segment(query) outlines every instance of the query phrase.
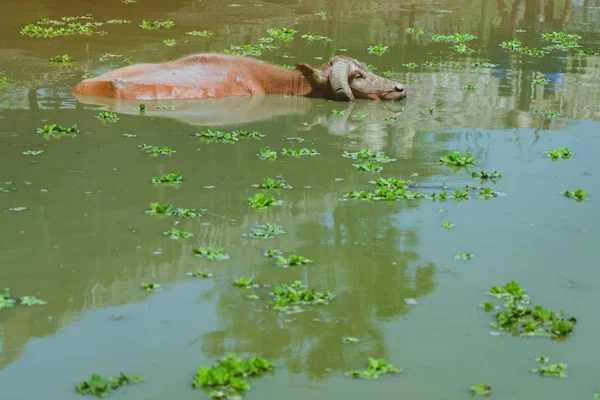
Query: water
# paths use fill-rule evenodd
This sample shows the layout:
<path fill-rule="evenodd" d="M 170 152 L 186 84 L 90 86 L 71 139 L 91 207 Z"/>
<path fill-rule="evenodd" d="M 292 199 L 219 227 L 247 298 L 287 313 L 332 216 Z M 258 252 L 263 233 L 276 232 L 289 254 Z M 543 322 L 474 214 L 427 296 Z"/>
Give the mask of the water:
<path fill-rule="evenodd" d="M 76 399 L 74 386 L 94 373 L 113 376 L 121 371 L 146 377 L 145 384 L 118 389 L 127 399 L 198 398 L 190 383 L 197 369 L 229 353 L 267 357 L 277 365 L 275 375 L 254 381 L 245 398 L 363 398 L 367 396 L 450 399 L 468 398 L 470 384 L 488 383 L 497 398 L 528 399 L 592 398 L 598 387 L 595 360 L 599 274 L 594 262 L 600 219 L 593 207 L 600 185 L 595 168 L 595 155 L 600 149 L 598 57 L 567 58 L 559 51 L 540 59 L 511 54 L 497 45 L 517 37 L 528 47 L 544 47 L 540 33 L 558 31 L 579 34 L 584 49 L 598 50 L 599 1 L 415 2 L 379 1 L 239 2 L 239 8 L 220 2 L 173 0 L 104 5 L 75 0 L 68 2 L 8 2 L 0 18 L 0 75 L 10 80 L 0 88 L 0 222 L 0 287 L 9 287 L 15 297 L 33 295 L 48 301 L 46 306 L 12 308 L 0 311 L 0 399 Z M 233 44 L 256 44 L 270 26 L 298 29 L 296 40 L 259 58 L 284 65 L 302 61 L 318 65 L 334 54 L 346 54 L 377 67 L 377 72 L 393 71 L 392 79 L 408 85 L 409 100 L 396 104 L 359 102 L 355 105 L 300 98 L 238 98 L 188 103 L 173 102 L 177 110 L 156 110 L 150 101 L 145 117 L 134 111 L 138 102 L 78 103 L 69 93 L 85 71 L 95 75 L 124 65 L 119 57 L 98 61 L 105 53 L 133 56 L 137 62 L 159 62 L 194 52 L 219 51 Z M 563 342 L 490 335 L 493 317 L 479 308 L 491 286 L 517 279 L 536 303 L 578 318 L 574 335 Z M 491 187 L 505 195 L 491 200 L 379 202 L 341 201 L 345 192 L 372 188 L 368 181 L 380 175 L 412 179 L 430 191 L 479 184 L 467 172 L 438 165 L 438 159 L 453 150 L 474 154 L 477 170 L 497 170 L 505 176 Z M 327 306 L 308 307 L 305 313 L 286 315 L 265 309 L 269 288 L 242 290 L 231 284 L 239 276 L 254 276 L 259 284 L 276 284 L 301 280 L 318 289 L 335 291 L 338 296 Z M 43 19 L 88 14 L 100 21 L 116 18 L 133 20 L 133 24 L 104 26 L 107 36 L 32 39 L 18 35 L 22 26 Z M 143 214 L 152 201 L 208 210 L 202 219 L 182 222 L 177 228 L 195 233 L 192 239 L 171 240 L 161 235 L 176 220 Z M 284 204 L 261 213 L 248 208 L 245 200 L 258 191 L 250 185 L 281 174 L 294 188 L 274 193 Z M 356 171 L 340 153 L 363 148 L 382 151 L 397 159 L 377 175 Z M 384 376 L 373 382 L 353 381 L 342 372 L 363 367 L 368 356 L 381 357 L 406 370 L 399 376 Z M 205 143 L 190 135 L 205 129 L 255 129 L 267 136 L 260 140 L 241 140 L 235 144 Z M 448 45 L 431 43 L 432 34 L 474 33 L 473 55 L 456 55 Z M 276 150 L 293 146 L 316 148 L 321 156 L 260 161 L 255 155 L 264 145 Z M 531 371 L 538 355 L 569 364 L 569 379 L 540 378 Z M 316 260 L 308 266 L 281 269 L 262 255 L 269 246 Z M 80 126 L 78 136 L 45 140 L 35 129 L 51 123 Z M 191 248 L 201 246 L 224 247 L 232 259 L 216 263 L 194 258 Z M 252 227 L 267 222 L 281 224 L 287 232 L 268 241 L 246 237 Z M 179 187 L 152 187 L 152 175 L 180 172 L 186 181 Z M 577 153 L 573 159 L 553 162 L 540 153 L 564 145 Z M 172 30 L 145 31 L 137 27 L 142 19 L 174 20 Z M 150 157 L 136 147 L 142 143 L 172 147 L 175 155 Z M 585 188 L 590 198 L 580 204 L 558 195 L 558 191 Z M 51 66 L 47 58 L 66 52 L 77 60 L 70 68 Z M 103 124 L 93 117 L 105 109 L 119 112 L 119 122 Z M 366 47 L 382 42 L 392 49 L 382 57 L 367 54 Z M 332 42 L 308 42 L 298 36 L 308 32 L 332 37 Z M 553 120 L 529 114 L 532 109 L 558 111 L 562 117 Z M 209 269 L 215 276 L 207 280 L 185 276 L 196 268 Z M 163 290 L 154 294 L 140 290 L 140 282 L 161 282 Z M 215 35 L 210 39 L 187 36 L 186 31 L 208 29 Z M 459 64 L 459 68 L 428 68 L 421 65 L 427 61 Z M 405 33 L 406 27 L 424 27 L 424 35 L 413 37 Z M 532 85 L 537 72 L 552 80 L 548 85 Z M 474 61 L 497 63 L 497 68 L 471 68 Z M 471 261 L 454 259 L 460 251 L 476 255 Z M 359 344 L 342 344 L 343 335 L 360 338 Z M 38 156 L 23 156 L 25 150 L 45 150 Z M 163 39 L 177 39 L 175 47 L 162 45 Z M 451 230 L 442 229 L 443 220 L 457 225 Z M 248 293 L 257 293 L 262 300 L 246 300 Z M 402 65 L 411 62 L 420 65 L 411 71 Z M 7 211 L 10 207 L 28 207 L 22 212 Z M 347 110 L 344 116 L 332 115 L 332 110 Z M 359 111 L 367 115 L 362 122 L 354 117 Z"/>

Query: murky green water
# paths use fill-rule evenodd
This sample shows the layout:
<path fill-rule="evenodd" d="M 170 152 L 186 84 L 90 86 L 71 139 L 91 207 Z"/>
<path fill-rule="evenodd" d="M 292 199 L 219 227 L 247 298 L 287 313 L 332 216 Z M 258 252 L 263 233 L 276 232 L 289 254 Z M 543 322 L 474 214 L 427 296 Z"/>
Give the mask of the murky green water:
<path fill-rule="evenodd" d="M 129 399 L 192 399 L 209 397 L 189 384 L 197 369 L 231 352 L 267 357 L 278 365 L 274 376 L 254 381 L 246 399 L 361 398 L 468 399 L 471 383 L 491 384 L 494 399 L 591 399 L 599 388 L 596 360 L 600 274 L 596 265 L 599 213 L 593 208 L 600 186 L 594 160 L 600 147 L 598 56 L 575 58 L 559 51 L 540 59 L 508 52 L 497 45 L 517 37 L 529 47 L 544 47 L 540 33 L 558 31 L 581 34 L 583 49 L 599 50 L 600 1 L 305 1 L 239 2 L 240 8 L 216 1 L 138 0 L 137 4 L 41 1 L 7 3 L 0 18 L 0 75 L 10 79 L 0 90 L 0 287 L 10 287 L 14 296 L 34 295 L 49 302 L 44 306 L 20 306 L 0 311 L 0 399 L 78 399 L 73 386 L 93 374 L 141 374 L 148 382 L 111 394 Z M 260 57 L 282 65 L 303 61 L 318 65 L 333 54 L 346 54 L 393 73 L 393 78 L 408 85 L 409 100 L 396 104 L 359 102 L 353 105 L 300 98 L 237 98 L 174 104 L 176 111 L 150 109 L 144 117 L 133 111 L 137 103 L 79 104 L 69 93 L 85 71 L 93 75 L 122 66 L 121 57 L 133 56 L 137 62 L 159 62 L 194 52 L 219 51 L 233 44 L 256 44 L 270 26 L 298 29 L 296 40 Z M 468 172 L 438 165 L 438 159 L 454 149 L 474 154 L 477 169 L 496 170 L 505 175 L 492 188 L 506 195 L 491 200 L 370 202 L 341 200 L 346 191 L 370 189 L 373 176 L 410 178 L 423 187 L 478 185 Z M 537 304 L 578 317 L 574 335 L 563 342 L 490 334 L 493 317 L 479 308 L 491 286 L 517 279 Z M 252 289 L 262 300 L 252 301 L 231 280 L 252 274 L 261 285 L 301 281 L 339 295 L 327 306 L 308 307 L 304 313 L 286 314 L 266 309 L 268 288 Z M 98 21 L 117 18 L 133 20 L 131 25 L 104 26 L 107 36 L 30 39 L 17 33 L 26 23 L 88 13 Z M 209 210 L 201 220 L 182 221 L 178 228 L 194 233 L 193 239 L 170 240 L 161 235 L 176 220 L 143 214 L 151 201 Z M 295 188 L 274 193 L 284 204 L 260 213 L 246 206 L 246 199 L 258 191 L 250 185 L 280 174 Z M 377 175 L 357 171 L 339 154 L 363 148 L 385 152 L 397 160 Z M 401 375 L 356 382 L 342 373 L 363 367 L 367 357 L 382 357 L 405 369 Z M 258 129 L 267 137 L 228 144 L 202 142 L 190 134 L 206 129 Z M 264 145 L 276 150 L 294 145 L 318 149 L 320 156 L 298 159 L 282 157 L 273 162 L 259 160 L 255 155 Z M 474 33 L 473 55 L 458 55 L 446 44 L 431 43 L 433 33 Z M 315 259 L 314 265 L 282 269 L 262 255 L 269 246 Z M 542 378 L 531 372 L 538 355 L 569 364 L 569 379 Z M 78 136 L 46 140 L 35 128 L 54 123 L 80 126 Z M 245 236 L 252 227 L 267 221 L 282 225 L 287 233 L 266 241 Z M 200 246 L 224 247 L 232 259 L 217 263 L 194 258 L 191 248 Z M 180 188 L 152 186 L 151 177 L 177 171 L 186 179 Z M 171 30 L 144 31 L 137 26 L 144 19 L 172 19 L 177 25 Z M 143 143 L 174 148 L 174 156 L 149 157 L 136 146 Z M 575 151 L 575 158 L 553 162 L 540 152 L 563 146 Z M 585 188 L 590 198 L 580 204 L 558 195 L 558 191 Z M 47 58 L 66 52 L 77 59 L 71 68 L 57 68 Z M 106 109 L 119 112 L 119 122 L 104 125 L 93 116 Z M 382 42 L 392 49 L 382 57 L 367 54 L 367 46 Z M 308 32 L 332 37 L 332 42 L 308 42 L 298 36 Z M 152 294 L 139 289 L 140 282 L 160 282 L 165 290 Z M 205 280 L 185 276 L 196 268 L 209 269 L 215 277 Z M 561 118 L 549 119 L 529 114 L 532 109 L 559 111 Z M 186 31 L 208 29 L 215 35 L 210 39 L 186 36 Z M 460 64 L 458 68 L 426 68 L 425 61 Z M 536 72 L 552 79 L 548 85 L 532 85 Z M 425 34 L 415 37 L 404 33 L 407 27 L 424 27 Z M 497 68 L 471 68 L 474 61 L 497 63 Z M 342 344 L 343 335 L 360 338 L 359 344 Z M 453 258 L 461 251 L 475 254 L 470 261 Z M 23 156 L 25 150 L 45 150 L 38 156 Z M 106 52 L 123 56 L 99 62 Z M 176 47 L 164 46 L 163 39 L 177 39 Z M 451 230 L 442 229 L 443 220 L 457 225 Z M 411 61 L 420 65 L 411 71 L 402 65 Z M 367 115 L 361 123 L 354 117 L 359 111 Z M 331 115 L 333 110 L 347 110 L 344 116 Z M 7 211 L 14 207 L 28 207 L 24 212 Z M 287 138 L 302 137 L 300 145 Z"/>

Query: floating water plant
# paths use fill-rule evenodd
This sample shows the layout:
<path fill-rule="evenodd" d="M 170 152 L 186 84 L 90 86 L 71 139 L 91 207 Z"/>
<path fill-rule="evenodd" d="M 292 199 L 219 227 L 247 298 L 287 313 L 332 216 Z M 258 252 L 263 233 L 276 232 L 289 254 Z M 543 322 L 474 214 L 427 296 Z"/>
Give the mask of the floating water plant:
<path fill-rule="evenodd" d="M 491 388 L 489 385 L 483 384 L 477 384 L 475 385 L 471 385 L 470 388 L 471 392 L 475 395 L 482 395 L 487 396 L 491 395 Z"/>
<path fill-rule="evenodd" d="M 531 371 L 539 373 L 542 376 L 546 376 L 564 378 L 568 378 L 567 369 L 568 365 L 563 363 L 547 364 L 549 360 L 547 357 L 536 358 L 536 361 L 540 362 L 541 365 L 537 368 L 535 368 Z"/>
<path fill-rule="evenodd" d="M 179 208 L 175 208 L 170 203 L 162 205 L 156 202 L 154 202 L 149 204 L 149 209 L 145 211 L 146 214 L 157 215 L 162 215 L 179 217 L 184 218 L 198 218 L 202 216 L 201 211 L 205 211 L 204 209 L 200 211 L 195 209 Z"/>
<path fill-rule="evenodd" d="M 46 305 L 47 303 L 46 301 L 39 299 L 34 296 L 24 296 L 20 298 L 20 304 L 23 305 L 27 306 L 40 305 Z"/>
<path fill-rule="evenodd" d="M 106 20 L 106 24 L 129 24 L 133 21 L 121 19 L 112 19 L 107 21 Z"/>
<path fill-rule="evenodd" d="M 137 146 L 140 148 L 146 153 L 152 156 L 163 155 L 171 155 L 177 152 L 173 150 L 169 147 L 165 146 L 158 148 L 160 147 L 150 145 L 143 143 Z"/>
<path fill-rule="evenodd" d="M 286 43 L 292 40 L 293 40 L 294 36 L 298 31 L 288 28 L 270 28 L 266 31 L 269 36 L 270 36 L 279 40 Z"/>
<path fill-rule="evenodd" d="M 452 48 L 456 53 L 461 54 L 470 54 L 474 52 L 474 49 L 473 49 L 469 47 L 465 44 L 464 43 L 460 43 L 458 44 L 454 44 L 452 47 Z"/>
<path fill-rule="evenodd" d="M 251 285 L 254 280 L 254 276 L 250 277 L 251 278 L 245 277 L 244 276 L 234 280 L 234 284 L 238 287 L 247 289 L 253 287 L 258 287 L 258 285 Z"/>
<path fill-rule="evenodd" d="M 331 38 L 330 38 L 326 36 L 319 35 L 315 35 L 308 33 L 302 35 L 301 38 L 311 41 L 318 41 L 322 40 L 327 41 L 331 41 Z"/>
<path fill-rule="evenodd" d="M 160 290 L 162 287 L 162 285 L 155 283 L 141 283 L 141 288 L 147 291 L 153 291 Z"/>
<path fill-rule="evenodd" d="M 240 398 L 244 392 L 252 388 L 245 378 L 262 376 L 265 372 L 273 371 L 274 367 L 269 361 L 263 358 L 251 357 L 243 360 L 231 354 L 218 361 L 217 365 L 213 367 L 205 366 L 201 366 L 198 370 L 192 382 L 194 388 L 200 387 L 213 389 L 209 396 L 216 399 L 235 398 Z"/>
<path fill-rule="evenodd" d="M 186 274 L 189 276 L 197 277 L 208 278 L 213 276 L 213 274 L 207 271 L 206 271 L 199 269 L 194 270 L 196 271 Z"/>
<path fill-rule="evenodd" d="M 578 202 L 580 202 L 586 199 L 587 199 L 587 195 L 585 191 L 581 188 L 579 188 L 573 191 L 566 190 L 562 192 L 558 193 L 568 198 L 573 199 L 574 199 Z"/>
<path fill-rule="evenodd" d="M 542 85 L 550 83 L 550 79 L 549 79 L 542 76 L 540 77 L 536 77 L 532 80 L 533 84 L 538 85 Z"/>
<path fill-rule="evenodd" d="M 365 200 L 386 201 L 394 201 L 402 199 L 411 199 L 428 198 L 429 196 L 425 194 L 411 191 L 408 186 L 413 182 L 396 179 L 394 176 L 389 178 L 380 178 L 370 183 L 375 183 L 378 187 L 374 192 L 360 191 L 355 191 L 345 194 L 344 197 L 356 198 Z"/>
<path fill-rule="evenodd" d="M 521 48 L 522 44 L 522 42 L 516 39 L 515 39 L 511 41 L 505 41 L 501 42 L 499 46 L 503 48 L 503 49 L 512 50 L 516 50 Z"/>
<path fill-rule="evenodd" d="M 275 286 L 274 290 L 270 294 L 273 298 L 271 305 L 273 309 L 279 309 L 286 308 L 293 305 L 303 305 L 326 304 L 335 297 L 335 294 L 330 292 L 315 292 L 314 290 L 310 289 L 300 281 L 296 281 L 292 284 L 286 284 Z"/>
<path fill-rule="evenodd" d="M 544 151 L 543 154 L 547 155 L 548 157 L 552 158 L 553 161 L 557 161 L 559 159 L 568 159 L 574 156 L 576 154 L 569 149 L 569 148 L 560 146 L 556 149 L 548 151 Z"/>
<path fill-rule="evenodd" d="M 373 54 L 378 56 L 382 56 L 384 54 L 389 51 L 389 46 L 384 46 L 384 45 L 380 43 L 381 44 L 369 46 L 367 50 L 369 54 Z"/>
<path fill-rule="evenodd" d="M 50 59 L 51 62 L 55 64 L 68 65 L 70 65 L 74 60 L 74 58 L 67 54 L 62 54 L 64 55 L 58 55 L 51 58 Z"/>
<path fill-rule="evenodd" d="M 367 149 L 363 149 L 357 152 L 352 152 L 344 151 L 341 157 L 357 160 L 372 160 L 379 163 L 388 163 L 396 160 L 389 157 L 383 152 L 378 152 Z"/>
<path fill-rule="evenodd" d="M 0 85 L 3 85 L 8 83 L 8 78 L 6 77 L 0 77 Z"/>
<path fill-rule="evenodd" d="M 46 125 L 42 128 L 37 128 L 37 133 L 52 134 L 52 133 L 67 134 L 75 133 L 79 132 L 79 130 L 76 124 L 70 127 L 64 127 L 60 125 L 56 124 L 51 124 L 53 125 Z"/>
<path fill-rule="evenodd" d="M 282 226 L 275 224 L 271 223 L 267 223 L 264 225 L 260 225 L 256 227 L 251 229 L 250 236 L 256 238 L 269 239 L 274 237 L 274 235 L 281 234 L 285 233 Z"/>
<path fill-rule="evenodd" d="M 384 121 L 396 122 L 398 119 L 398 117 L 393 115 L 392 116 L 386 117 L 385 116 Z"/>
<path fill-rule="evenodd" d="M 143 20 L 141 24 L 139 26 L 143 29 L 150 30 L 154 30 L 162 28 L 168 29 L 172 28 L 175 24 L 174 22 L 169 20 L 163 21 L 157 21 Z"/>
<path fill-rule="evenodd" d="M 450 229 L 452 229 L 455 225 L 447 221 L 443 221 L 445 222 L 442 222 L 442 227 L 449 230 Z"/>
<path fill-rule="evenodd" d="M 115 378 L 110 377 L 105 379 L 97 374 L 92 374 L 92 375 L 89 381 L 85 381 L 76 385 L 77 392 L 84 395 L 93 395 L 99 398 L 107 396 L 111 390 L 115 390 L 122 386 L 132 383 L 138 383 L 143 382 L 143 378 L 136 376 L 131 377 L 121 373 Z"/>
<path fill-rule="evenodd" d="M 560 115 L 559 113 L 555 111 L 545 110 L 540 110 L 534 109 L 529 112 L 533 115 L 538 115 L 551 119 L 559 117 Z"/>
<path fill-rule="evenodd" d="M 257 209 L 264 209 L 270 206 L 277 205 L 281 203 L 281 201 L 278 201 L 269 193 L 258 192 L 252 197 L 248 197 L 248 203 L 252 208 Z"/>
<path fill-rule="evenodd" d="M 487 62 L 475 62 L 471 64 L 472 67 L 477 68 L 495 68 L 499 66 L 496 64 L 491 63 Z"/>
<path fill-rule="evenodd" d="M 454 257 L 456 259 L 470 260 L 470 259 L 475 256 L 473 255 L 474 254 L 461 252 Z"/>
<path fill-rule="evenodd" d="M 424 33 L 424 29 L 421 27 L 417 28 L 409 27 L 405 29 L 405 33 L 406 32 L 411 35 L 421 35 Z"/>
<path fill-rule="evenodd" d="M 176 108 L 175 106 L 171 105 L 160 105 L 155 107 L 157 108 L 155 109 L 164 110 L 175 110 Z"/>
<path fill-rule="evenodd" d="M 463 89 L 471 91 L 476 89 L 476 85 L 470 84 L 468 84 L 463 86 Z"/>
<path fill-rule="evenodd" d="M 4 292 L 0 292 L 0 311 L 1 311 L 6 308 L 11 308 L 15 306 L 16 302 L 16 300 L 12 298 L 11 297 L 10 289 L 6 288 L 5 287 Z"/>
<path fill-rule="evenodd" d="M 94 117 L 102 121 L 112 122 L 116 122 L 120 119 L 116 113 L 108 112 L 100 112 L 99 114 Z"/>
<path fill-rule="evenodd" d="M 494 286 L 488 294 L 500 299 L 506 299 L 504 307 L 507 311 L 500 311 L 495 315 L 496 322 L 492 323 L 492 327 L 510 332 L 514 335 L 525 336 L 542 336 L 551 337 L 557 339 L 563 339 L 571 335 L 577 320 L 572 317 L 567 318 L 563 312 L 554 312 L 539 305 L 534 308 L 528 306 L 530 301 L 529 297 L 516 281 L 506 283 L 504 286 Z"/>
<path fill-rule="evenodd" d="M 209 38 L 213 36 L 212 32 L 205 30 L 201 31 L 194 31 L 186 32 L 186 35 L 203 37 L 205 38 Z"/>
<path fill-rule="evenodd" d="M 262 51 L 269 51 L 277 49 L 279 47 L 268 44 L 260 43 L 256 45 L 251 45 L 251 44 L 239 46 L 235 45 L 231 45 L 229 49 L 223 49 L 221 53 L 241 56 L 247 56 L 258 57 L 262 55 Z"/>
<path fill-rule="evenodd" d="M 183 176 L 181 174 L 177 173 L 170 173 L 159 176 L 154 176 L 152 179 L 152 183 L 155 184 L 168 184 L 175 185 L 179 184 L 184 181 L 183 180 Z"/>
<path fill-rule="evenodd" d="M 463 156 L 459 151 L 455 151 L 440 158 L 439 163 L 441 164 L 459 166 L 474 166 L 475 158 L 469 153 Z"/>
<path fill-rule="evenodd" d="M 362 122 L 364 119 L 368 114 L 366 114 L 360 111 L 355 114 L 356 121 Z"/>
<path fill-rule="evenodd" d="M 377 379 L 380 375 L 388 373 L 401 373 L 403 370 L 403 368 L 399 368 L 389 363 L 383 359 L 377 359 L 369 357 L 368 362 L 367 368 L 363 370 L 357 370 L 346 372 L 345 375 L 350 376 L 354 378 L 369 379 Z"/>
<path fill-rule="evenodd" d="M 357 164 L 352 164 L 356 169 L 368 172 L 381 172 L 383 169 L 383 167 L 379 165 L 376 161 L 372 160 Z"/>
<path fill-rule="evenodd" d="M 483 181 L 487 180 L 491 180 L 493 182 L 498 179 L 502 178 L 502 174 L 501 174 L 494 170 L 492 173 L 488 172 L 484 170 L 479 171 L 479 172 L 475 171 L 471 174 L 473 178 L 477 178 L 483 180 Z"/>
<path fill-rule="evenodd" d="M 172 239 L 187 238 L 193 237 L 194 236 L 192 233 L 179 230 L 180 229 L 173 228 L 166 231 L 162 234 Z"/>
<path fill-rule="evenodd" d="M 343 337 L 342 339 L 342 343 L 346 343 L 349 344 L 354 343 L 358 343 L 361 341 L 357 338 L 353 337 Z"/>
<path fill-rule="evenodd" d="M 221 261 L 229 259 L 230 257 L 222 248 L 204 247 L 197 248 L 193 248 L 193 252 L 198 255 L 208 260 Z"/>
<path fill-rule="evenodd" d="M 286 149 L 288 148 L 283 148 L 281 152 L 282 155 L 295 156 L 295 157 L 306 156 L 313 156 L 321 154 L 319 153 L 318 153 L 316 149 L 300 148 L 294 148 Z"/>
<path fill-rule="evenodd" d="M 300 265 L 304 265 L 315 262 L 313 260 L 305 258 L 294 253 L 293 253 L 286 257 L 279 255 L 275 257 L 278 266 L 283 267 L 293 266 Z"/>
<path fill-rule="evenodd" d="M 496 197 L 499 195 L 498 194 L 488 187 L 484 188 L 482 189 L 484 190 L 479 191 L 477 195 L 478 198 L 481 198 L 486 200 L 491 198 L 492 197 Z"/>
<path fill-rule="evenodd" d="M 346 114 L 346 110 L 337 110 L 335 109 L 330 112 L 334 115 L 338 115 L 342 116 Z"/>
<path fill-rule="evenodd" d="M 481 305 L 485 312 L 489 312 L 493 311 L 496 307 L 496 304 L 492 302 L 486 302 Z"/>
<path fill-rule="evenodd" d="M 261 187 L 265 189 L 290 189 L 293 187 L 292 186 L 288 184 L 286 180 L 282 178 L 280 179 L 267 178 L 263 178 L 263 182 L 261 184 L 251 185 L 254 187 Z"/>
<path fill-rule="evenodd" d="M 178 42 L 174 39 L 166 39 L 161 42 L 167 46 L 171 47 L 176 45 L 177 43 Z"/>
<path fill-rule="evenodd" d="M 264 251 L 264 255 L 269 258 L 275 258 L 282 255 L 284 253 L 281 251 L 276 249 L 270 248 Z"/>
<path fill-rule="evenodd" d="M 271 150 L 267 147 L 260 149 L 257 155 L 261 160 L 274 160 L 278 158 L 278 153 L 275 151 Z"/>
<path fill-rule="evenodd" d="M 409 62 L 401 65 L 409 69 L 413 69 L 417 67 L 418 66 L 417 64 L 413 62 Z"/>
<path fill-rule="evenodd" d="M 434 34 L 433 41 L 436 42 L 455 43 L 454 44 L 460 43 L 464 43 L 475 39 L 478 37 L 471 34 L 465 33 L 455 33 L 451 35 Z"/>
<path fill-rule="evenodd" d="M 238 141 L 242 138 L 254 138 L 258 139 L 266 136 L 256 131 L 241 130 L 237 130 L 230 132 L 213 131 L 209 129 L 194 134 L 194 136 L 198 137 L 204 140 L 209 142 L 218 141 L 225 143 L 234 143 Z"/>

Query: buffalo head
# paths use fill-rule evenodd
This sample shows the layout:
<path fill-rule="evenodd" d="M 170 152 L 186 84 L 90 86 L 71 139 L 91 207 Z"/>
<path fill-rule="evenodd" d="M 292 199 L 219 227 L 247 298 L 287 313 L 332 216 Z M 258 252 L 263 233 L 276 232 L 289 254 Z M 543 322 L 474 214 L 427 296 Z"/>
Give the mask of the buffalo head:
<path fill-rule="evenodd" d="M 406 97 L 406 88 L 401 84 L 379 76 L 369 71 L 366 65 L 354 59 L 344 56 L 336 56 L 327 63 L 316 69 L 305 63 L 298 63 L 297 68 L 312 86 L 316 96 L 323 97 L 334 100 L 351 101 L 358 99 L 375 100 L 400 100 Z"/>

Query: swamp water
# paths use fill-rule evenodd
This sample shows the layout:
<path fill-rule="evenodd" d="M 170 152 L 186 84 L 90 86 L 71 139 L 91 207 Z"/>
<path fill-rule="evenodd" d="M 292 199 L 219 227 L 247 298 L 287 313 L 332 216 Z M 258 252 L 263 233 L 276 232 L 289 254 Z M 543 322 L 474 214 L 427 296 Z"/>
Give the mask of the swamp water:
<path fill-rule="evenodd" d="M 0 310 L 0 399 L 78 399 L 75 386 L 95 373 L 115 377 L 119 372 L 142 376 L 146 382 L 117 389 L 109 398 L 146 399 L 207 399 L 209 394 L 190 386 L 197 369 L 230 354 L 265 357 L 276 365 L 274 374 L 252 379 L 245 399 L 366 398 L 469 399 L 471 384 L 491 385 L 493 399 L 593 399 L 600 386 L 596 361 L 600 272 L 595 264 L 600 218 L 593 206 L 600 189 L 594 158 L 600 149 L 600 58 L 576 50 L 599 52 L 600 1 L 278 1 L 246 2 L 138 0 L 136 4 L 38 0 L 23 2 L 8 0 L 0 17 L 0 80 L 0 150 L 0 288 L 9 287 L 13 298 L 36 296 L 48 303 Z M 221 51 L 233 45 L 258 44 L 272 27 L 298 30 L 291 42 L 272 41 L 278 49 L 263 50 L 260 59 L 289 66 L 301 61 L 319 65 L 336 53 L 355 57 L 408 86 L 408 100 L 400 103 L 342 103 L 300 98 L 238 98 L 193 102 L 146 102 L 146 113 L 136 111 L 139 102 L 106 102 L 102 106 L 79 102 L 69 93 L 85 72 L 93 76 L 126 65 L 122 59 L 132 56 L 135 62 L 160 62 L 194 52 Z M 511 280 L 519 281 L 533 302 L 577 318 L 574 334 L 562 342 L 544 337 L 521 338 L 490 327 L 495 317 L 479 306 L 494 299 L 484 293 Z M 392 176 L 416 182 L 414 191 L 430 194 L 473 186 L 490 187 L 500 195 L 486 200 L 471 191 L 471 199 L 372 201 L 344 198 L 345 193 L 376 188 L 368 181 Z M 107 35 L 32 38 L 18 34 L 24 26 L 46 19 L 89 15 L 98 23 L 117 18 L 133 22 L 94 27 Z M 328 305 L 307 305 L 301 313 L 268 310 L 270 286 L 300 280 L 317 290 L 337 293 Z M 553 31 L 579 35 L 578 46 L 537 57 L 499 46 L 516 39 L 530 49 L 556 44 L 541 37 Z M 294 188 L 269 191 L 283 203 L 260 212 L 249 207 L 246 199 L 263 190 L 250 186 L 280 175 Z M 342 153 L 366 149 L 384 152 L 396 162 L 385 163 L 380 174 L 356 170 Z M 353 380 L 343 372 L 364 368 L 368 357 L 383 358 L 405 371 L 371 381 Z M 266 137 L 241 139 L 234 143 L 209 143 L 192 135 L 208 129 L 229 132 L 240 128 L 260 132 Z M 205 210 L 202 218 L 188 219 L 144 214 L 151 202 Z M 568 364 L 568 379 L 541 377 L 532 371 L 539 355 Z M 283 268 L 262 254 L 269 247 L 313 259 L 314 263 Z M 264 147 L 277 151 L 292 147 L 316 149 L 320 155 L 261 160 L 255 155 Z M 454 168 L 439 164 L 439 159 L 453 151 L 475 156 L 475 167 Z M 266 222 L 281 225 L 286 232 L 268 240 L 249 237 L 251 229 Z M 192 249 L 203 246 L 223 248 L 231 258 L 212 262 L 194 256 Z M 53 124 L 80 129 L 74 137 L 36 133 L 36 129 Z M 151 178 L 172 172 L 182 174 L 184 181 L 176 186 L 153 186 Z M 433 34 L 471 33 L 476 39 L 455 43 L 433 42 Z M 142 144 L 171 147 L 177 153 L 152 157 L 137 147 Z M 541 152 L 567 146 L 576 155 L 554 162 Z M 139 27 L 142 20 L 174 21 L 171 29 L 146 30 Z M 493 183 L 471 178 L 472 171 L 498 171 L 504 176 Z M 582 187 L 590 198 L 579 203 L 558 193 Z M 173 240 L 161 234 L 172 227 L 195 234 L 192 238 Z M 253 275 L 260 288 L 239 289 L 232 280 Z M 54 66 L 48 58 L 67 53 L 76 60 L 69 66 Z M 120 120 L 106 123 L 94 117 L 105 111 L 116 112 Z M 381 57 L 366 50 L 379 43 L 390 47 Z M 214 274 L 208 279 L 186 276 L 198 268 Z M 141 282 L 161 283 L 161 291 L 143 291 Z M 186 35 L 186 31 L 212 31 L 211 37 Z M 307 40 L 305 34 L 328 36 L 331 40 Z M 342 337 L 358 337 L 359 343 L 342 343 Z M 407 28 L 423 28 L 423 34 L 405 32 Z M 470 260 L 454 258 L 461 253 L 472 253 Z"/>

